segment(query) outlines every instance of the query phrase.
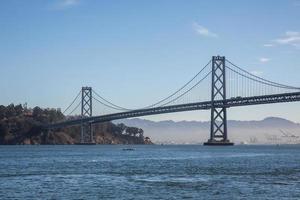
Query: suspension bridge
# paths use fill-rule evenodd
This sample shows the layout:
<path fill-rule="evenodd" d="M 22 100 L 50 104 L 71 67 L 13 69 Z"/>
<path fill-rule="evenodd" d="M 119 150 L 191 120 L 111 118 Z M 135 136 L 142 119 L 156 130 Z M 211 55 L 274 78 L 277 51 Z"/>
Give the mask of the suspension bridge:
<path fill-rule="evenodd" d="M 228 138 L 227 127 L 227 108 L 233 107 L 288 102 L 300 101 L 300 88 L 287 85 L 267 80 L 245 70 L 222 56 L 213 56 L 211 60 L 191 79 L 185 84 L 177 90 L 166 97 L 150 105 L 141 108 L 133 109 L 120 106 L 113 103 L 102 96 L 90 87 L 83 87 L 68 107 L 64 111 L 63 113 L 73 117 L 67 118 L 67 120 L 46 125 L 45 128 L 49 130 L 78 125 L 81 125 L 81 144 L 90 144 L 94 142 L 93 129 L 93 124 L 120 119 L 160 114 L 198 110 L 211 110 L 211 116 L 210 139 L 203 145 L 234 145 Z M 101 110 L 101 115 L 93 116 L 93 110 L 95 110 L 95 102 L 98 107 L 97 110 Z M 81 108 L 81 114 L 74 117 L 74 113 Z"/>

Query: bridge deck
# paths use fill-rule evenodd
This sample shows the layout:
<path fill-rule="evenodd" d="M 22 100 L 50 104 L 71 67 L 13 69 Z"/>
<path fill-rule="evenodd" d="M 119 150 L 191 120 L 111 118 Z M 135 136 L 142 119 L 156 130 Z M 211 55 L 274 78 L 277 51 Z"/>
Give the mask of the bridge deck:
<path fill-rule="evenodd" d="M 97 123 L 110 121 L 120 119 L 136 117 L 154 115 L 159 114 L 179 112 L 197 110 L 206 110 L 212 107 L 212 101 L 205 101 L 203 102 L 193 103 L 176 105 L 160 107 L 144 109 L 140 109 L 124 112 L 105 115 L 90 117 L 79 119 L 70 120 L 56 123 L 45 126 L 46 129 L 53 129 L 60 128 L 68 126 L 78 125 L 82 123 Z M 295 92 L 293 93 L 275 94 L 271 95 L 257 96 L 250 97 L 230 98 L 230 99 L 214 101 L 214 107 L 232 107 L 253 105 L 268 104 L 276 103 L 289 102 L 300 101 L 300 92 Z"/>

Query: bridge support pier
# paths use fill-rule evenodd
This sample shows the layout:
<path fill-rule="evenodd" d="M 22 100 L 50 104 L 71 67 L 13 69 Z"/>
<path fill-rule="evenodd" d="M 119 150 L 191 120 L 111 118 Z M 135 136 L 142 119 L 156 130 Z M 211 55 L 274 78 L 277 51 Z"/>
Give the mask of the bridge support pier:
<path fill-rule="evenodd" d="M 90 117 L 92 116 L 92 88 L 90 87 L 82 87 L 82 93 L 81 112 L 81 118 Z M 84 123 L 82 121 L 81 126 L 80 144 L 95 144 L 93 133 L 93 128 L 92 123 L 88 122 Z"/>
<path fill-rule="evenodd" d="M 212 103 L 211 112 L 211 118 L 210 139 L 203 145 L 233 145 L 233 143 L 228 140 L 227 133 L 227 118 L 226 105 L 225 101 L 223 101 L 223 105 L 216 105 L 214 101 L 219 100 L 226 100 L 226 86 L 225 61 L 225 57 L 217 56 L 212 56 L 212 84 L 211 105 Z"/>
<path fill-rule="evenodd" d="M 92 123 L 82 123 L 81 126 L 81 131 L 80 144 L 95 144 L 94 139 L 93 132 L 93 128 Z"/>

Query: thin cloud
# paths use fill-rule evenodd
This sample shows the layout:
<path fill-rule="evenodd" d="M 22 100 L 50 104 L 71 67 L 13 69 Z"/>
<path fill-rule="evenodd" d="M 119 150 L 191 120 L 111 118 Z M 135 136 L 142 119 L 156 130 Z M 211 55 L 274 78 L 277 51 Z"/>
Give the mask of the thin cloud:
<path fill-rule="evenodd" d="M 292 31 L 286 31 L 285 35 L 282 37 L 274 40 L 274 42 L 280 45 L 288 45 L 296 47 L 300 47 L 300 32 Z"/>
<path fill-rule="evenodd" d="M 265 44 L 262 46 L 267 47 L 274 47 L 274 44 Z"/>
<path fill-rule="evenodd" d="M 57 4 L 55 6 L 56 9 L 65 9 L 78 5 L 80 2 L 80 0 L 59 0 Z"/>
<path fill-rule="evenodd" d="M 283 35 L 283 36 L 273 40 L 269 43 L 267 43 L 262 46 L 267 47 L 284 46 L 282 45 L 288 46 L 292 46 L 298 48 L 296 49 L 300 49 L 300 32 L 294 31 L 286 31 Z"/>
<path fill-rule="evenodd" d="M 270 58 L 267 58 L 263 57 L 258 60 L 262 63 L 265 63 L 270 61 Z"/>
<path fill-rule="evenodd" d="M 193 23 L 193 27 L 197 34 L 202 35 L 200 36 L 211 37 L 217 38 L 218 36 L 217 34 L 210 31 L 210 30 L 203 26 L 195 22 Z"/>

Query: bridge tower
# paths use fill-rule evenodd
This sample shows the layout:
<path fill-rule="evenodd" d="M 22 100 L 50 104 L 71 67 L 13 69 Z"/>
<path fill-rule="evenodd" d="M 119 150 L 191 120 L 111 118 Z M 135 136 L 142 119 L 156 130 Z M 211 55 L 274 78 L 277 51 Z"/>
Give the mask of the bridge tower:
<path fill-rule="evenodd" d="M 81 118 L 90 117 L 92 116 L 92 88 L 90 87 L 82 87 L 82 92 L 81 90 L 82 95 L 81 106 Z M 81 131 L 80 144 L 94 144 L 93 130 L 92 123 L 86 122 L 88 123 L 83 123 L 82 121 L 81 126 Z"/>
<path fill-rule="evenodd" d="M 226 104 L 225 99 L 226 101 L 226 76 L 225 57 L 221 56 L 212 56 L 212 82 L 211 105 L 212 103 L 211 112 L 211 118 L 210 139 L 203 145 L 234 145 L 228 140 L 227 133 L 227 121 Z M 216 105 L 216 101 L 220 101 L 220 100 L 224 102 L 220 105 Z"/>

